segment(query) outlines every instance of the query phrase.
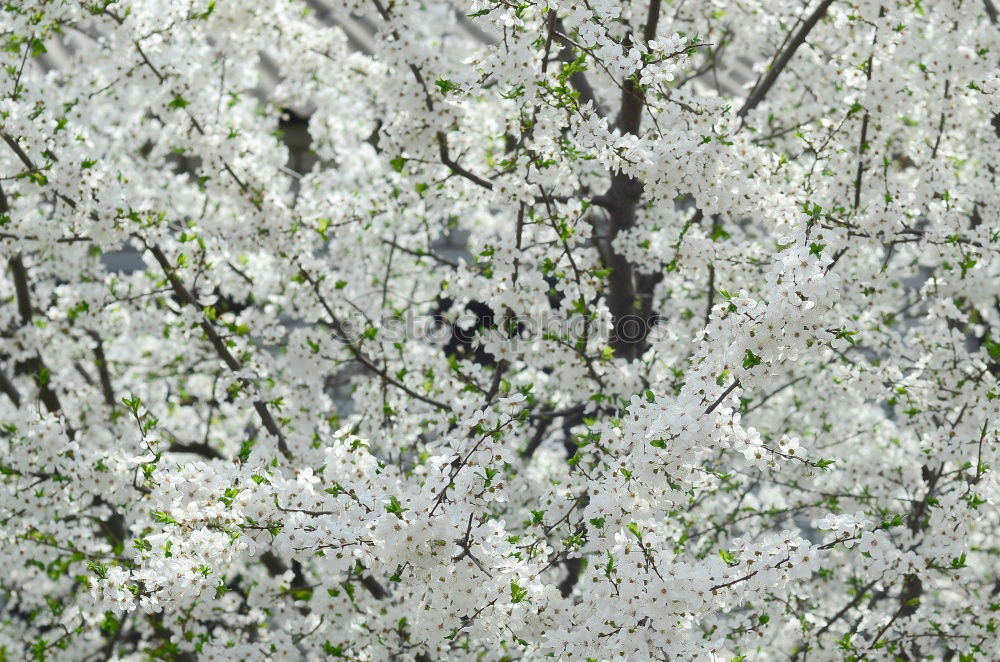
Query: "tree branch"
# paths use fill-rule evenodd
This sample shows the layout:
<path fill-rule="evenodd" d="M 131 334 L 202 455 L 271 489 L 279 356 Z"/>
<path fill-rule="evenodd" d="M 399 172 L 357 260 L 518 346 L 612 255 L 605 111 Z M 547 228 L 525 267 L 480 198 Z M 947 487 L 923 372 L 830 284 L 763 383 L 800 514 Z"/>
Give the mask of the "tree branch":
<path fill-rule="evenodd" d="M 451 411 L 449 406 L 432 398 L 422 395 L 394 378 L 385 370 L 376 365 L 352 342 L 343 325 L 323 295 L 319 287 L 319 283 L 310 274 L 300 267 L 300 273 L 303 279 L 310 284 L 320 304 L 326 313 L 329 319 L 320 322 L 335 332 L 338 338 L 348 349 L 354 358 L 366 368 L 387 382 L 414 398 L 443 411 Z"/>
<path fill-rule="evenodd" d="M 642 300 L 651 298 L 659 279 L 643 279 L 638 291 L 633 265 L 613 249 L 613 242 L 619 233 L 632 227 L 635 223 L 637 206 L 644 190 L 643 182 L 621 172 L 612 175 L 612 182 L 606 193 L 595 198 L 593 202 L 607 210 L 609 215 L 609 228 L 599 247 L 605 266 L 611 270 L 608 280 L 608 306 L 613 316 L 614 330 L 610 343 L 617 356 L 630 360 L 637 358 L 644 349 L 650 321 L 648 315 L 644 316 Z M 623 133 L 638 135 L 641 124 L 641 115 L 645 102 L 643 88 L 630 77 L 622 86 L 621 103 L 615 126 Z M 661 6 L 660 0 L 651 0 L 642 37 L 647 42 L 655 38 Z M 622 333 L 634 322 L 637 326 L 638 334 Z M 651 301 L 645 308 L 651 309 Z"/>
<path fill-rule="evenodd" d="M 49 413 L 55 413 L 61 410 L 61 404 L 57 395 L 50 386 L 51 373 L 45 365 L 37 351 L 34 356 L 15 366 L 15 374 L 28 374 L 34 378 L 39 388 L 39 398 Z M 14 280 L 18 310 L 21 318 L 22 327 L 32 323 L 32 309 L 30 293 L 27 277 L 27 270 L 23 262 L 22 257 L 20 253 L 9 259 L 9 266 Z"/>
<path fill-rule="evenodd" d="M 744 104 L 737 113 L 738 117 L 742 119 L 760 103 L 767 95 L 779 76 L 788 64 L 799 47 L 805 42 L 806 38 L 826 12 L 834 0 L 823 0 L 799 29 L 762 80 L 751 92 Z"/>
<path fill-rule="evenodd" d="M 165 274 L 176 295 L 186 305 L 190 305 L 200 312 L 202 316 L 200 325 L 216 352 L 231 371 L 238 374 L 242 369 L 240 362 L 231 354 L 225 342 L 219 335 L 210 321 L 204 317 L 203 308 L 191 293 L 177 277 L 173 267 L 159 247 L 146 245 L 147 249 L 151 252 Z M 287 459 L 291 459 L 291 454 L 279 425 L 264 402 L 260 400 L 255 400 L 253 405 L 265 429 L 272 435 L 277 438 L 279 450 Z M 249 380 L 240 376 L 239 381 L 245 386 L 249 386 Z"/>

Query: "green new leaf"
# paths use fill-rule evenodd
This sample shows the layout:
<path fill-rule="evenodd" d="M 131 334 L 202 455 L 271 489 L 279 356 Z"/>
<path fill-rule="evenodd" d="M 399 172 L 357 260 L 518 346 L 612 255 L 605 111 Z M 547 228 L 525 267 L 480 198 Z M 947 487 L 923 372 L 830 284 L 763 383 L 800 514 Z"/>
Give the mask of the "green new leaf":
<path fill-rule="evenodd" d="M 511 581 L 510 585 L 511 597 L 511 603 L 516 604 L 521 602 L 527 597 L 527 589 L 522 587 L 515 581 Z"/>

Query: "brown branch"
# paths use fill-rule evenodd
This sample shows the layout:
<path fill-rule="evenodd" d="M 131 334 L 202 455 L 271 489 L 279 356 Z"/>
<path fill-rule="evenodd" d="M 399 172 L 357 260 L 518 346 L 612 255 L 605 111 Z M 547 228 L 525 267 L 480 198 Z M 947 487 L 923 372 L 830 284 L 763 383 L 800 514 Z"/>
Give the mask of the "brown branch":
<path fill-rule="evenodd" d="M 162 84 L 165 80 L 165 78 L 151 62 L 142 49 L 138 40 L 134 41 L 134 45 L 143 62 L 154 74 L 157 78 L 159 83 Z"/>
<path fill-rule="evenodd" d="M 553 417 L 546 417 L 541 419 L 536 428 L 535 432 L 526 447 L 520 453 L 522 460 L 526 461 L 530 460 L 541 444 L 545 437 L 545 434 L 553 421 Z"/>
<path fill-rule="evenodd" d="M 34 171 L 40 171 L 27 154 L 20 146 L 16 139 L 6 133 L 0 131 L 0 136 L 29 170 Z M 73 199 L 62 193 L 55 191 L 54 195 L 72 209 L 76 210 L 77 204 Z M 89 239 L 81 238 L 63 238 L 55 241 L 60 242 L 89 241 Z M 98 218 L 96 212 L 91 212 L 90 218 L 94 220 Z M 47 155 L 52 158 L 51 152 L 46 152 Z"/>
<path fill-rule="evenodd" d="M 869 123 L 869 113 L 866 111 L 863 117 L 858 150 L 858 161 L 855 180 L 855 185 L 853 205 L 853 209 L 857 211 L 860 205 L 861 197 L 861 188 L 863 179 L 864 167 L 864 157 L 863 155 L 866 150 L 867 142 L 867 135 Z M 871 58 L 869 58 L 869 68 L 871 65 Z"/>
<path fill-rule="evenodd" d="M 764 99 L 771 89 L 779 76 L 786 67 L 798 49 L 805 41 L 809 34 L 826 12 L 834 0 L 822 0 L 815 10 L 802 25 L 772 66 L 763 79 L 751 92 L 744 104 L 737 113 L 738 117 L 742 119 Z"/>
<path fill-rule="evenodd" d="M 361 585 L 368 590 L 371 595 L 376 599 L 385 599 L 389 595 L 385 588 L 376 580 L 371 575 L 363 575 L 360 579 Z"/>
<path fill-rule="evenodd" d="M 740 380 L 738 378 L 703 412 L 707 415 L 712 413 L 740 384 Z"/>
<path fill-rule="evenodd" d="M 987 14 L 990 21 L 993 25 L 997 25 L 1000 18 L 998 16 L 998 12 L 995 6 L 991 0 L 984 0 L 984 6 Z"/>
<path fill-rule="evenodd" d="M 0 233 L 0 239 L 27 241 L 43 241 L 47 243 L 69 243 L 92 242 L 92 239 L 88 237 L 65 237 L 54 239 L 40 239 L 34 236 L 19 236 L 9 233 Z"/>
<path fill-rule="evenodd" d="M 39 398 L 49 413 L 55 413 L 61 410 L 61 406 L 58 396 L 49 386 L 51 373 L 45 365 L 37 351 L 34 356 L 15 366 L 15 374 L 29 374 L 34 378 L 39 388 Z M 22 326 L 30 325 L 32 321 L 32 309 L 30 293 L 27 277 L 27 270 L 23 262 L 22 257 L 20 253 L 9 259 L 9 266 L 14 280 L 18 310 L 21 318 Z"/>
<path fill-rule="evenodd" d="M 714 264 L 710 263 L 708 267 L 709 272 L 706 299 L 705 326 L 707 327 L 711 320 L 711 312 L 714 305 L 715 285 L 715 271 Z"/>
<path fill-rule="evenodd" d="M 770 399 L 781 392 L 806 378 L 805 376 L 800 376 L 775 389 L 763 397 L 760 402 L 757 403 L 753 406 L 746 409 L 743 413 L 745 415 L 764 405 Z"/>
<path fill-rule="evenodd" d="M 628 133 L 636 134 L 640 128 L 641 113 L 645 100 L 644 94 L 641 87 L 630 77 L 624 83 L 622 87 L 622 94 L 621 105 L 616 124 L 623 134 Z M 649 42 L 655 38 L 657 29 L 661 5 L 661 0 L 651 0 L 649 5 L 643 33 L 643 42 Z"/>
<path fill-rule="evenodd" d="M 186 305 L 190 305 L 202 313 L 200 326 L 218 355 L 232 372 L 239 373 L 242 368 L 241 364 L 231 353 L 211 322 L 204 317 L 203 308 L 191 293 L 177 277 L 175 270 L 160 248 L 155 245 L 151 246 L 146 245 L 164 272 L 177 297 Z M 252 404 L 265 428 L 271 435 L 277 438 L 279 451 L 289 460 L 291 455 L 280 427 L 265 403 L 259 399 Z M 239 381 L 244 386 L 249 386 L 249 380 L 240 376 Z"/>
<path fill-rule="evenodd" d="M 348 349 L 353 357 L 366 368 L 390 384 L 406 393 L 412 397 L 443 411 L 448 411 L 452 409 L 447 405 L 434 399 L 419 393 L 397 380 L 385 370 L 380 368 L 357 347 L 351 340 L 343 324 L 336 315 L 319 288 L 319 282 L 313 278 L 310 274 L 300 267 L 300 273 L 303 279 L 310 284 L 321 306 L 327 314 L 328 320 L 320 320 L 320 323 L 334 331 L 338 338 Z"/>
<path fill-rule="evenodd" d="M 394 240 L 383 239 L 381 240 L 389 246 L 409 255 L 419 258 L 427 257 L 443 265 L 455 269 L 459 269 L 460 265 L 456 262 L 443 257 L 434 253 L 420 249 L 412 249 L 401 245 Z"/>
<path fill-rule="evenodd" d="M 103 396 L 106 404 L 113 410 L 116 406 L 116 401 L 105 354 L 101 337 L 95 332 L 90 332 L 91 337 L 95 340 L 95 346 L 94 350 L 95 360 L 94 362 L 98 370 L 100 383 Z"/>
<path fill-rule="evenodd" d="M 435 135 L 439 146 L 439 154 L 441 162 L 450 169 L 452 173 L 462 177 L 489 191 L 493 191 L 493 183 L 473 173 L 451 158 L 449 151 L 447 137 L 444 132 L 440 131 Z"/>
<path fill-rule="evenodd" d="M 945 126 L 946 120 L 946 109 L 943 109 L 940 115 L 938 130 L 933 147 L 931 155 L 932 162 L 936 157 Z M 950 80 L 946 80 L 944 87 L 944 99 L 947 101 L 950 97 Z"/>
<path fill-rule="evenodd" d="M 485 395 L 486 407 L 491 405 L 498 392 L 504 374 L 509 364 L 506 360 L 501 360 L 494 369 L 493 377 L 489 388 Z"/>
<path fill-rule="evenodd" d="M 569 82 L 578 93 L 580 102 L 584 105 L 589 103 L 599 117 L 604 117 L 606 112 L 603 106 L 598 100 L 591 84 L 583 71 L 577 69 L 569 76 Z M 574 44 L 565 35 L 566 30 L 561 20 L 556 18 L 554 22 L 554 37 L 562 47 L 558 54 L 558 58 L 561 62 L 569 64 L 575 61 L 574 54 Z"/>
<path fill-rule="evenodd" d="M 195 454 L 210 459 L 225 459 L 225 456 L 218 450 L 207 443 L 197 442 L 192 443 L 174 442 L 168 448 L 169 452 Z"/>
<path fill-rule="evenodd" d="M 21 404 L 20 394 L 13 382 L 9 379 L 4 371 L 0 371 L 0 392 L 3 392 L 11 401 L 15 407 L 19 408 Z"/>
<path fill-rule="evenodd" d="M 857 211 L 860 205 L 862 180 L 864 169 L 864 152 L 867 151 L 867 136 L 870 118 L 867 108 L 863 117 L 858 152 L 858 162 L 855 183 L 855 189 L 853 205 L 853 209 Z M 872 77 L 874 62 L 874 50 L 877 40 L 877 31 L 873 38 L 872 45 L 872 51 L 867 59 L 866 74 L 866 84 L 870 85 Z M 887 252 L 886 261 L 887 264 L 891 251 L 891 247 L 889 252 Z M 880 12 L 880 16 L 884 15 L 886 9 L 882 8 Z"/>
<path fill-rule="evenodd" d="M 13 137 L 3 132 L 2 137 L 7 144 L 29 170 L 34 171 L 38 170 L 30 158 Z"/>
<path fill-rule="evenodd" d="M 612 175 L 612 182 L 607 192 L 594 198 L 593 203 L 607 209 L 609 216 L 606 236 L 598 240 L 603 262 L 611 271 L 608 277 L 608 306 L 613 316 L 614 332 L 610 343 L 617 356 L 630 360 L 637 358 L 645 348 L 650 319 L 643 315 L 643 299 L 651 299 L 658 279 L 643 279 L 638 290 L 632 263 L 612 248 L 615 239 L 619 233 L 632 227 L 635 223 L 637 206 L 644 190 L 642 182 L 620 171 Z M 629 133 L 635 135 L 639 133 L 645 98 L 642 88 L 632 77 L 622 84 L 621 103 L 616 125 L 622 134 Z M 651 0 L 642 37 L 647 42 L 655 38 L 660 12 L 661 0 Z M 624 334 L 626 323 L 638 323 L 638 335 Z M 637 307 L 637 294 L 640 300 Z M 645 306 L 651 308 L 651 302 Z"/>
<path fill-rule="evenodd" d="M 14 280 L 17 306 L 21 321 L 22 326 L 30 325 L 32 317 L 32 308 L 30 294 L 30 290 L 27 281 L 27 272 L 20 253 L 10 258 L 9 263 L 10 269 Z"/>

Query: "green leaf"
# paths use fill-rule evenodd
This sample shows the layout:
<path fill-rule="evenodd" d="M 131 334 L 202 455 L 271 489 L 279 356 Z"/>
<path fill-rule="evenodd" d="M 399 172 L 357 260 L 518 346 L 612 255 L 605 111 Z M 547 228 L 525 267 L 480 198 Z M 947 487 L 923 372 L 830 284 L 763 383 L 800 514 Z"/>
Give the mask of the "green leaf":
<path fill-rule="evenodd" d="M 447 79 L 442 78 L 436 80 L 435 83 L 443 95 L 449 92 L 458 88 L 456 84 L 451 81 Z"/>
<path fill-rule="evenodd" d="M 516 604 L 524 600 L 527 594 L 527 590 L 521 587 L 517 582 L 512 580 L 510 584 L 511 598 L 511 603 Z"/>
<path fill-rule="evenodd" d="M 206 20 L 213 12 L 215 8 L 216 4 L 216 0 L 211 0 L 204 11 L 194 13 L 191 17 L 197 20 Z"/>
<path fill-rule="evenodd" d="M 384 506 L 387 513 L 395 514 L 397 518 L 402 519 L 403 514 L 407 509 L 402 507 L 396 496 L 390 496 L 390 503 Z"/>
<path fill-rule="evenodd" d="M 241 448 L 237 456 L 240 461 L 245 463 L 249 460 L 250 454 L 254 445 L 256 440 L 252 439 L 242 441 Z"/>
<path fill-rule="evenodd" d="M 806 202 L 804 206 L 803 211 L 809 216 L 814 219 L 818 219 L 822 215 L 823 209 L 820 205 L 813 203 L 810 207 L 810 203 Z"/>
<path fill-rule="evenodd" d="M 165 524 L 174 525 L 180 525 L 179 522 L 164 511 L 154 511 L 150 514 L 154 521 Z"/>
<path fill-rule="evenodd" d="M 716 378 L 716 384 L 719 386 L 724 386 L 727 378 L 730 374 L 730 370 L 726 367 Z"/>

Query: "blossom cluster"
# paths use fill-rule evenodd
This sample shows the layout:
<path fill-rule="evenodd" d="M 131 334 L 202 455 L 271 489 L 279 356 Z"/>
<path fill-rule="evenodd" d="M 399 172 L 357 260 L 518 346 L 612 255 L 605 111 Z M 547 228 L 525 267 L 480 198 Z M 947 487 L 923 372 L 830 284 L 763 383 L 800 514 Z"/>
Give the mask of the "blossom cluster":
<path fill-rule="evenodd" d="M 999 660 L 996 463 L 1000 438 L 1000 99 L 998 18 L 992 3 L 841 0 L 679 3 L 558 0 L 418 1 L 21 0 L 0 5 L 0 331 L 0 624 L 0 659 L 349 660 Z"/>

